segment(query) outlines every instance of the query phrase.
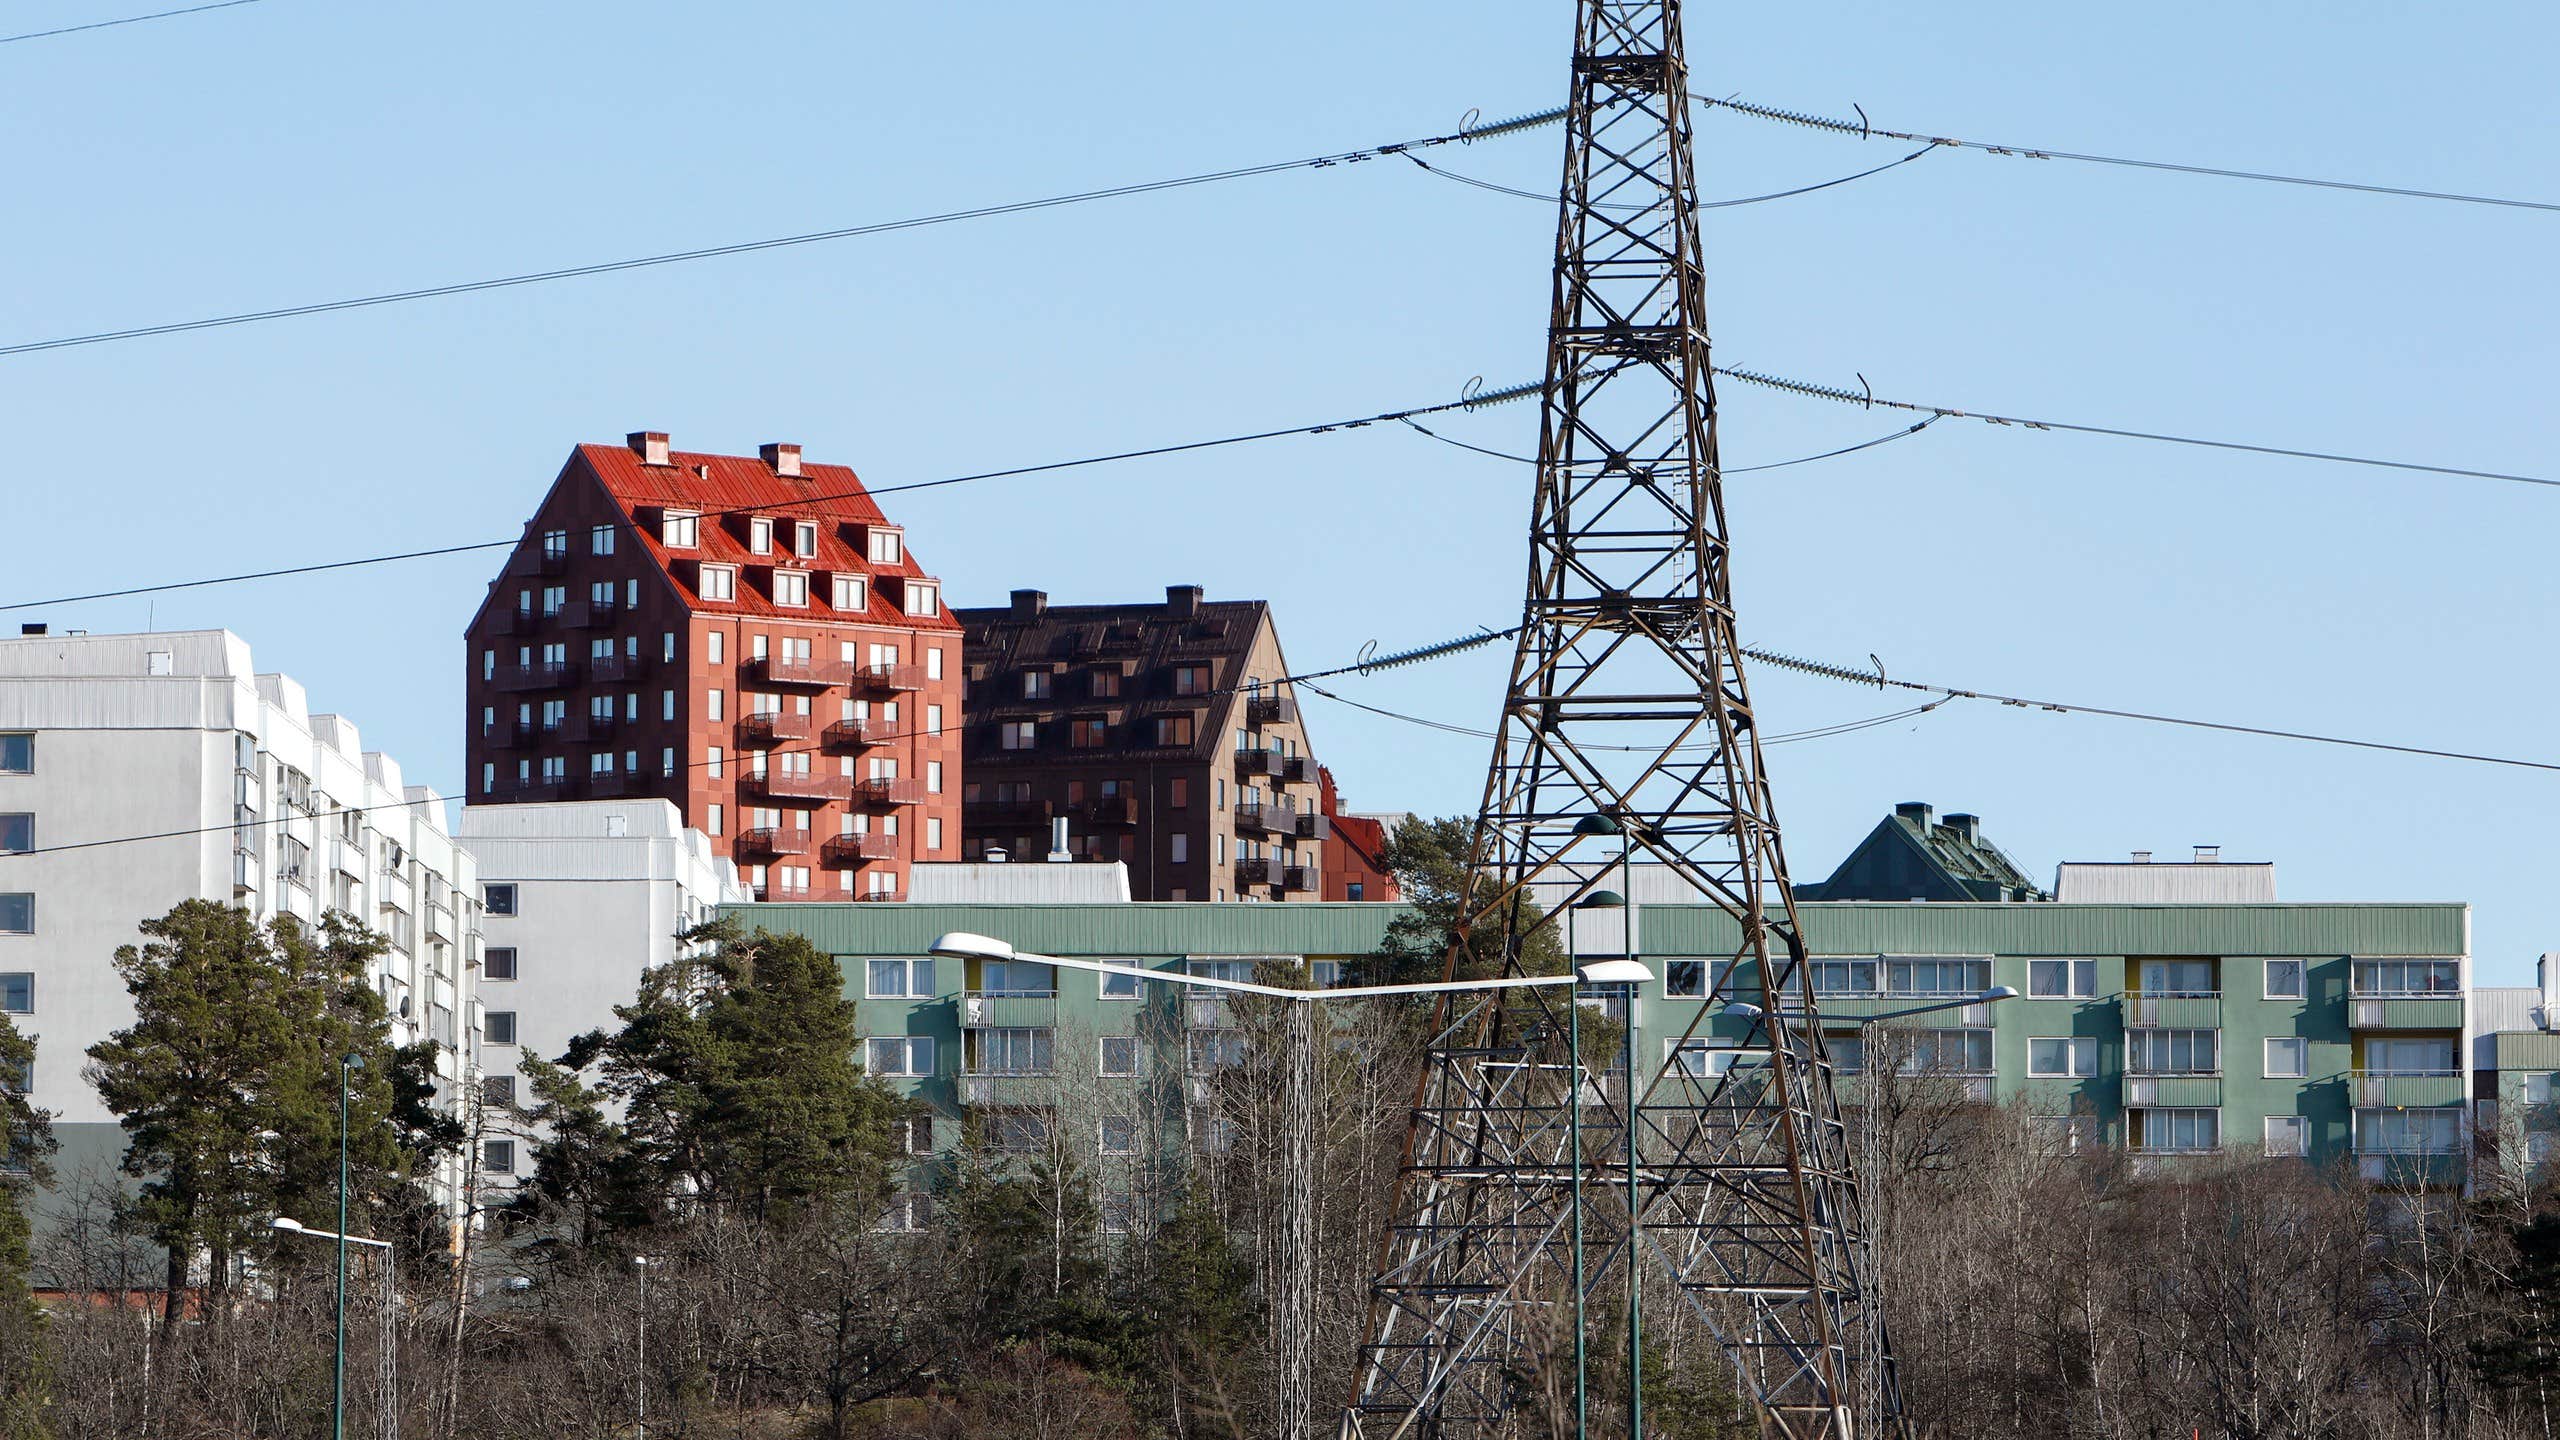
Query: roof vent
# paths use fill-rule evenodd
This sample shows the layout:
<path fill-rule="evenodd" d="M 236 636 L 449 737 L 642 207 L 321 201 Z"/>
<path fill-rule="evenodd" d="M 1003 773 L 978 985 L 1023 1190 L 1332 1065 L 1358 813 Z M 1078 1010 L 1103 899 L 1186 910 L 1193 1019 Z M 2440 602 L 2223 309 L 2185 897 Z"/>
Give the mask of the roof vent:
<path fill-rule="evenodd" d="M 1904 802 L 1895 805 L 1895 813 L 1897 817 L 1910 821 L 1924 832 L 1931 822 L 1934 806 L 1925 802 Z"/>
<path fill-rule="evenodd" d="M 44 622 L 21 623 L 21 636 L 44 636 L 48 634 L 48 625 Z"/>
<path fill-rule="evenodd" d="M 1071 862 L 1074 858 L 1069 841 L 1069 819 L 1064 816 L 1052 817 L 1051 848 L 1047 857 L 1050 863 Z"/>
<path fill-rule="evenodd" d="M 1039 619 L 1045 612 L 1048 600 L 1045 592 L 1034 589 L 1017 589 L 1010 592 L 1010 614 L 1012 619 L 1025 622 Z"/>
<path fill-rule="evenodd" d="M 1009 857 L 1009 852 L 1003 848 L 990 846 L 983 851 L 983 859 L 985 863 L 996 864 L 1008 863 Z"/>
<path fill-rule="evenodd" d="M 2152 862 L 2153 852 L 2146 850 L 2136 850 L 2131 853 L 2131 863 L 2138 864 L 2148 864 Z"/>
<path fill-rule="evenodd" d="M 779 476 L 785 478 L 800 478 L 802 474 L 801 462 L 802 448 L 796 444 L 774 442 L 761 445 L 758 452 L 765 464 Z"/>
<path fill-rule="evenodd" d="M 2220 846 L 2200 844 L 2194 847 L 2194 862 L 2198 864 L 2207 864 L 2218 863 Z"/>
<path fill-rule="evenodd" d="M 669 465 L 669 438 L 666 432 L 644 432 L 629 432 L 625 443 L 646 465 L 660 466 Z"/>
<path fill-rule="evenodd" d="M 1980 843 L 1979 821 L 1977 816 L 1965 813 L 1950 813 L 1944 820 L 1945 826 L 1970 845 Z"/>
<path fill-rule="evenodd" d="M 1196 585 L 1168 585 L 1166 589 L 1166 601 L 1168 614 L 1176 618 L 1190 618 L 1198 613 L 1204 594 L 1203 587 Z"/>

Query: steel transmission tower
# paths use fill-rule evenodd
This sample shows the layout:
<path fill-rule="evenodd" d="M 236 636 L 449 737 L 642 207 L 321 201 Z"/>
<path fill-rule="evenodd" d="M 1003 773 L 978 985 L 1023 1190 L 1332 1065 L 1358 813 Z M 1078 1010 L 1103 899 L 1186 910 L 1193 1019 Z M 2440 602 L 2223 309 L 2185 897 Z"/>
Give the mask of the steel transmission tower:
<path fill-rule="evenodd" d="M 1449 973 L 1518 972 L 1537 934 L 1599 888 L 1623 841 L 1728 912 L 1732 962 L 1706 965 L 1701 1019 L 1723 1001 L 1750 1000 L 1766 1015 L 1723 1069 L 1677 1062 L 1684 1034 L 1629 1067 L 1633 1085 L 1569 1082 L 1562 1003 L 1519 999 L 1440 1011 L 1415 1110 L 1345 1435 L 1498 1437 L 1528 1430 L 1527 1407 L 1571 1405 L 1576 1328 L 1585 1312 L 1622 1314 L 1633 1265 L 1658 1316 L 1663 1302 L 1717 1336 L 1729 1371 L 1769 1436 L 1847 1438 L 1902 1430 L 1881 1324 L 1861 1279 L 1859 1206 L 1738 653 L 1720 484 L 1679 0 L 1579 0 L 1525 616 L 1494 753 Z M 1572 1210 L 1581 1210 L 1582 1305 L 1576 1305 Z M 1607 939 L 1635 933 L 1632 893 Z"/>

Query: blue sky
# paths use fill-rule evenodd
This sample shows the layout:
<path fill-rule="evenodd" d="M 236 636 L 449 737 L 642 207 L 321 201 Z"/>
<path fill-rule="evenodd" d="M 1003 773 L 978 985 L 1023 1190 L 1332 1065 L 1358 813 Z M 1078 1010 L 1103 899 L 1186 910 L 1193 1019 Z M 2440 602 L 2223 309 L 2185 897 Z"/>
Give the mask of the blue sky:
<path fill-rule="evenodd" d="M 883 484 L 1422 404 L 1539 372 L 1553 212 L 1384 162 L 509 292 L 0 360 L 15 538 L 0 601 L 512 534 L 575 442 L 665 428 L 680 447 L 740 451 L 780 438 Z M 14 222 L 0 231 L 0 344 L 861 222 L 1369 145 L 1559 102 L 1572 8 L 1563 2 L 1286 5 L 265 4 L 0 48 Z M 1973 688 L 2552 759 L 2553 491 L 1949 423 L 1905 443 L 1731 483 L 1742 620 L 1755 643 Z M 1720 360 L 1959 407 L 2536 473 L 2554 472 L 2555 216 L 1941 152 L 1861 183 L 1708 217 L 1711 304 Z M 1972 139 L 2557 199 L 2559 14 L 2509 6 L 1693 7 L 1688 44 L 1698 89 Z M 1919 720 L 1772 751 L 1773 780 L 1798 870 L 1817 877 L 1896 800 L 1971 811 L 2030 869 L 2202 842 L 2277 864 L 2287 899 L 2468 899 L 2484 977 L 2514 981 L 2560 933 L 2545 823 L 2560 777 L 1963 704 Z M 1272 600 L 1300 668 L 1508 623 L 1517 605 L 1526 499 L 1520 470 L 1383 428 L 900 498 L 894 509 L 959 604 L 1034 585 L 1067 602 L 1151 594 L 1170 581 Z M 474 557 L 11 616 L 99 630 L 229 625 L 427 781 L 460 778 L 462 628 L 493 567 Z M 1309 701 L 1316 741 L 1357 807 L 1461 812 L 1476 803 L 1486 747 Z M 1862 170 L 1901 151 L 1713 114 L 1697 130 L 1704 193 L 1747 196 Z M 1885 416 L 1736 388 L 1724 395 L 1729 466 L 1823 451 L 1897 427 Z M 1506 660 L 1491 652 L 1361 682 L 1346 694 L 1447 721 L 1489 723 Z M 1773 731 L 1900 709 L 1899 700 L 1767 672 L 1755 682 Z M 1553 187 L 1553 129 L 1455 154 L 1466 173 L 1534 190 Z M 1496 449 L 1533 444 L 1535 412 L 1512 406 L 1442 427 Z M 9 34 L 152 8 L 49 0 L 10 6 Z"/>

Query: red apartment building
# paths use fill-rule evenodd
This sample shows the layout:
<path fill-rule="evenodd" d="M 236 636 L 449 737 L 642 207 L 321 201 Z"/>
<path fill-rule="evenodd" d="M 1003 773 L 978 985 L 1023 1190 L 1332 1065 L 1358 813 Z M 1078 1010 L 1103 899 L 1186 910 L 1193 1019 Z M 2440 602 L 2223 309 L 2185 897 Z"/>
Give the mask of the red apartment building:
<path fill-rule="evenodd" d="M 671 451 L 664 433 L 635 432 L 623 446 L 581 445 L 572 454 L 467 629 L 470 804 L 641 796 L 667 798 L 739 865 L 761 899 L 888 899 L 900 896 L 912 863 L 960 858 L 959 766 L 963 695 L 962 631 L 929 576 L 847 466 L 803 465 L 798 445 L 767 444 L 755 458 Z"/>
<path fill-rule="evenodd" d="M 1383 852 L 1389 829 L 1380 818 L 1343 813 L 1335 779 L 1329 767 L 1319 767 L 1319 800 L 1330 843 L 1324 848 L 1323 899 L 1330 901 L 1396 902 L 1402 898 L 1394 874 L 1384 863 Z"/>

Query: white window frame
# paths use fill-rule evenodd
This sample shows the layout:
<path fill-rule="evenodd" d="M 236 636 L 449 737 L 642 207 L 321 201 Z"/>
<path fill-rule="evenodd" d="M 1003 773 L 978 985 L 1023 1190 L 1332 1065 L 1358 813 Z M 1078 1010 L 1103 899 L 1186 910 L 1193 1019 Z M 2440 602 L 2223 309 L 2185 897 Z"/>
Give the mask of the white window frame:
<path fill-rule="evenodd" d="M 1097 994 L 1100 1001 L 1133 1002 L 1143 999 L 1145 968 L 1133 960 L 1105 959 L 1100 961 L 1115 973 L 1096 974 Z M 1125 977 L 1127 993 L 1114 993 L 1113 984 Z"/>
<path fill-rule="evenodd" d="M 865 1073 L 881 1078 L 925 1078 L 934 1074 L 937 1057 L 934 1036 L 899 1035 L 865 1036 L 863 1053 Z M 873 1068 L 873 1058 L 881 1046 L 893 1047 L 898 1057 L 898 1069 Z"/>
<path fill-rule="evenodd" d="M 1137 1078 L 1142 1060 L 1142 1050 L 1137 1036 L 1099 1036 L 1097 1040 L 1097 1075 L 1103 1078 Z M 1111 1065 L 1111 1047 L 1124 1044 L 1128 1050 L 1129 1059 L 1127 1069 L 1114 1069 Z"/>
<path fill-rule="evenodd" d="M 699 542 L 699 513 L 692 511 L 668 510 L 661 515 L 660 530 L 662 546 L 669 549 L 696 549 Z"/>
<path fill-rule="evenodd" d="M 707 601 L 733 602 L 736 594 L 736 567 L 727 565 L 704 564 L 698 567 L 696 591 L 700 598 Z"/>
<path fill-rule="evenodd" d="M 2068 957 L 2035 957 L 2027 960 L 2027 997 L 2039 999 L 2094 999 L 2096 987 L 2096 960 Z M 2063 966 L 2064 988 L 2057 991 L 2036 988 L 2038 966 Z"/>
<path fill-rule="evenodd" d="M 2308 1155 L 2308 1129 L 2305 1117 L 2297 1114 L 2268 1114 L 2262 1118 L 2263 1155 L 2270 1158 L 2294 1158 Z M 2280 1130 L 2286 1133 L 2280 1142 Z"/>
<path fill-rule="evenodd" d="M 2300 1079 L 2307 1078 L 2308 1060 L 2308 1040 L 2298 1035 L 2262 1037 L 2262 1076 L 2269 1079 L 2282 1078 Z M 2297 1057 L 2292 1070 L 2277 1069 L 2276 1048 L 2279 1044 L 2292 1046 Z"/>
<path fill-rule="evenodd" d="M 935 988 L 935 959 L 906 957 L 869 957 L 864 964 L 866 999 L 931 999 L 938 993 Z M 896 988 L 885 990 L 876 988 L 877 966 L 898 966 Z M 918 988 L 920 979 L 924 988 Z"/>
<path fill-rule="evenodd" d="M 1097 1120 L 1097 1152 L 1100 1156 L 1117 1158 L 1135 1156 L 1139 1150 L 1138 1122 L 1134 1118 L 1106 1116 Z M 1124 1129 L 1123 1144 L 1116 1148 L 1110 1143 L 1114 1126 Z"/>
<path fill-rule="evenodd" d="M 2262 998 L 2269 1000 L 2300 1000 L 2307 998 L 2307 983 L 2308 961 L 2296 958 L 2270 958 L 2262 961 Z M 2275 990 L 2272 978 L 2278 965 L 2292 966 L 2294 975 L 2294 989 L 2289 993 L 2282 993 Z"/>
<path fill-rule="evenodd" d="M 845 613 L 865 613 L 869 607 L 869 589 L 866 577 L 848 573 L 837 573 L 832 576 L 831 592 L 832 608 Z"/>
<path fill-rule="evenodd" d="M 2096 1037 L 2065 1035 L 2061 1036 L 2031 1036 L 2028 1041 L 2028 1075 L 2037 1078 L 2092 1078 L 2097 1073 L 2098 1049 Z M 2037 1046 L 2060 1041 L 2065 1047 L 2066 1069 L 2059 1071 L 2037 1068 Z"/>
<path fill-rule="evenodd" d="M 772 578 L 773 603 L 778 606 L 792 608 L 807 608 L 809 601 L 809 576 L 807 571 L 776 569 Z"/>

